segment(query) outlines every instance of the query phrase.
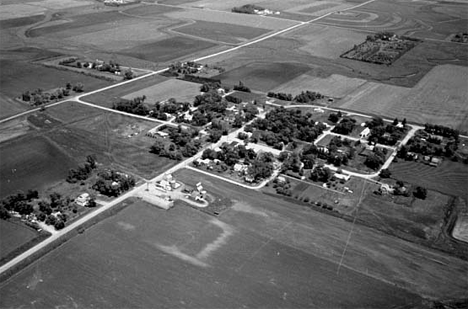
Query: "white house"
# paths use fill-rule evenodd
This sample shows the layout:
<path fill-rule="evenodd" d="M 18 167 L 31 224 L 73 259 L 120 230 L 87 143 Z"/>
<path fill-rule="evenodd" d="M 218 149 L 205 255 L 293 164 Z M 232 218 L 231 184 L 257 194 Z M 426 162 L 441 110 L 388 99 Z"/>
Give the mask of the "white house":
<path fill-rule="evenodd" d="M 80 206 L 82 206 L 84 207 L 88 205 L 90 198 L 89 194 L 87 193 L 82 193 L 82 194 L 78 196 L 75 200 L 75 203 Z"/>
<path fill-rule="evenodd" d="M 350 179 L 350 175 L 343 174 L 339 173 L 335 173 L 334 176 L 336 178 L 344 181 L 348 181 Z"/>
<path fill-rule="evenodd" d="M 360 138 L 367 138 L 370 134 L 371 131 L 370 130 L 367 126 L 360 134 Z"/>

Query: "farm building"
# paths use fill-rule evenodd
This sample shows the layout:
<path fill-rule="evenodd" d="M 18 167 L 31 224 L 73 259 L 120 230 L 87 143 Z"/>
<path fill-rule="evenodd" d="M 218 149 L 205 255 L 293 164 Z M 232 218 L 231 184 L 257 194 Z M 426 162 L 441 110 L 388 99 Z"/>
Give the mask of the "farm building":
<path fill-rule="evenodd" d="M 360 134 L 360 138 L 365 139 L 363 138 L 367 138 L 370 134 L 370 130 L 367 126 Z"/>
<path fill-rule="evenodd" d="M 430 166 L 434 166 L 435 167 L 439 166 L 442 162 L 442 159 L 441 158 L 433 157 L 432 157 L 430 162 L 429 163 Z"/>
<path fill-rule="evenodd" d="M 339 173 L 335 173 L 334 176 L 334 177 L 345 182 L 349 180 L 350 179 L 350 175 L 343 174 Z"/>
<path fill-rule="evenodd" d="M 153 138 L 160 137 L 165 138 L 170 135 L 166 132 L 156 130 L 158 129 L 156 128 L 152 128 L 154 129 L 149 130 L 146 135 Z"/>
<path fill-rule="evenodd" d="M 87 193 L 82 193 L 82 194 L 78 196 L 75 200 L 75 203 L 80 206 L 84 207 L 88 205 L 90 199 L 90 195 Z"/>
<path fill-rule="evenodd" d="M 393 194 L 394 192 L 394 188 L 391 186 L 387 184 L 381 184 L 380 189 L 379 187 L 379 191 L 383 194 Z"/>

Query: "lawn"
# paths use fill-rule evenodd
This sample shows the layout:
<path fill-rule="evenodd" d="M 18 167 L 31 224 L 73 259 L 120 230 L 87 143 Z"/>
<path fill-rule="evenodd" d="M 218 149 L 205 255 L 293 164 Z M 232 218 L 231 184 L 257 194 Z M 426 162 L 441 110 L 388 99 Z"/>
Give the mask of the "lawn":
<path fill-rule="evenodd" d="M 52 252 L 0 286 L 0 290 L 3 296 L 0 301 L 0 307 L 17 307 L 35 301 L 35 305 L 41 307 L 67 306 L 86 307 L 147 307 L 172 308 L 180 306 L 194 308 L 232 308 L 241 305 L 246 307 L 289 308 L 320 307 L 347 308 L 351 307 L 372 308 L 412 304 L 421 304 L 421 298 L 404 290 L 344 267 L 337 273 L 335 263 L 325 260 L 289 244 L 259 234 L 236 224 L 217 220 L 192 208 L 179 205 L 169 211 L 163 211 L 142 202 L 138 202 L 129 206 L 114 216 L 95 225 Z M 23 286 L 22 297 L 16 297 L 14 291 Z M 234 211 L 233 215 L 244 217 L 245 213 Z M 256 214 L 248 214 L 257 218 Z"/>
<path fill-rule="evenodd" d="M 26 191 L 29 189 L 41 190 L 52 184 L 64 179 L 67 175 L 68 169 L 76 166 L 74 160 L 60 149 L 42 136 L 32 133 L 9 140 L 0 144 L 0 198 L 20 190 Z"/>
<path fill-rule="evenodd" d="M 249 89 L 267 92 L 295 78 L 309 70 L 309 68 L 299 63 L 292 63 L 284 62 L 280 63 L 254 62 L 226 72 L 212 78 L 220 79 L 225 84 L 230 86 L 237 85 L 241 80 Z"/>
<path fill-rule="evenodd" d="M 197 21 L 194 23 L 175 28 L 171 30 L 182 33 L 220 42 L 221 43 L 236 44 L 241 43 L 262 35 L 270 31 L 271 30 L 252 27 L 222 23 L 202 21 Z"/>
<path fill-rule="evenodd" d="M 390 170 L 394 179 L 399 179 L 437 191 L 449 195 L 460 196 L 466 200 L 468 197 L 466 187 L 468 171 L 468 167 L 466 164 L 453 162 L 445 159 L 440 166 L 434 167 L 421 163 L 409 161 L 403 161 L 401 160 L 397 163 L 392 163 L 390 166 Z"/>
<path fill-rule="evenodd" d="M 168 62 L 168 61 L 183 57 L 187 57 L 192 54 L 197 52 L 211 48 L 218 45 L 206 41 L 198 40 L 186 37 L 172 37 L 149 43 L 137 45 L 131 48 L 122 50 L 118 52 L 119 54 L 153 62 Z"/>
<path fill-rule="evenodd" d="M 125 99 L 133 99 L 133 98 L 145 95 L 147 97 L 146 102 L 155 103 L 153 102 L 167 100 L 173 98 L 180 102 L 188 102 L 192 103 L 196 95 L 200 94 L 200 84 L 185 81 L 176 79 L 170 79 L 165 81 L 143 89 L 128 94 L 123 97 Z"/>

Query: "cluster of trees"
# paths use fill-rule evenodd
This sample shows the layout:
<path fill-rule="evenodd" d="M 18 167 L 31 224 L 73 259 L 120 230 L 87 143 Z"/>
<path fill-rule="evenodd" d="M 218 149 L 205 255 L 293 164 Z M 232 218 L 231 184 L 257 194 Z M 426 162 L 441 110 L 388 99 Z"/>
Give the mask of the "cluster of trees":
<path fill-rule="evenodd" d="M 168 120 L 166 114 L 179 114 L 179 113 L 188 111 L 190 108 L 190 103 L 188 102 L 178 102 L 173 98 L 172 98 L 163 103 L 159 102 L 154 103 L 154 107 L 149 113 L 151 116 L 160 120 L 164 120 L 164 121 Z"/>
<path fill-rule="evenodd" d="M 276 93 L 272 92 L 268 92 L 267 95 L 269 97 L 270 97 L 285 101 L 292 101 L 293 99 L 293 98 L 292 94 L 282 93 L 283 92 Z"/>
<path fill-rule="evenodd" d="M 394 146 L 402 137 L 406 132 L 406 119 L 402 120 L 403 127 L 398 127 L 398 119 L 391 124 L 385 124 L 384 120 L 380 117 L 375 117 L 370 121 L 366 122 L 366 126 L 370 129 L 369 142 L 377 143 Z"/>
<path fill-rule="evenodd" d="M 413 136 L 407 143 L 400 148 L 397 154 L 398 157 L 409 160 L 413 158 L 408 154 L 409 152 L 418 153 L 423 155 L 434 156 L 444 156 L 450 158 L 457 159 L 456 152 L 458 148 L 458 141 L 453 139 L 449 141 L 444 145 L 440 145 L 441 141 L 437 140 L 431 141 L 430 137 L 425 138 L 420 136 Z"/>
<path fill-rule="evenodd" d="M 336 123 L 342 118 L 342 114 L 341 111 L 336 112 L 338 113 L 331 113 L 328 118 L 328 120 L 334 123 Z"/>
<path fill-rule="evenodd" d="M 365 161 L 364 162 L 365 165 L 370 168 L 374 170 L 375 170 L 379 169 L 381 165 L 385 162 L 386 154 L 387 150 L 385 148 L 381 149 L 375 147 L 372 152 L 367 156 Z"/>
<path fill-rule="evenodd" d="M 144 104 L 145 99 L 146 101 L 146 97 L 144 94 L 143 96 L 137 97 L 133 99 L 129 100 L 122 99 L 118 102 L 114 102 L 113 105 L 113 109 L 114 109 L 128 113 L 144 116 L 148 115 L 150 113 L 150 109 Z"/>
<path fill-rule="evenodd" d="M 55 100 L 57 101 L 62 99 L 65 97 L 70 95 L 70 91 L 79 92 L 83 92 L 84 87 L 82 83 L 78 83 L 72 86 L 71 83 L 67 83 L 65 87 L 58 88 L 58 89 L 51 93 L 45 92 L 39 88 L 33 91 L 27 91 L 21 94 L 21 99 L 26 102 L 30 102 L 34 106 L 38 106 L 49 102 Z"/>
<path fill-rule="evenodd" d="M 181 161 L 183 157 L 190 157 L 196 154 L 201 146 L 200 140 L 194 138 L 198 136 L 198 130 L 183 130 L 180 125 L 176 128 L 168 128 L 169 138 L 172 142 L 168 144 L 160 141 L 155 142 L 155 144 L 150 147 L 150 152 L 156 154 L 161 157 L 166 157 L 172 160 L 176 160 Z"/>
<path fill-rule="evenodd" d="M 326 183 L 331 179 L 333 175 L 332 171 L 328 168 L 323 166 L 324 165 L 318 165 L 312 170 L 310 175 L 310 179 L 316 182 L 321 182 Z"/>
<path fill-rule="evenodd" d="M 247 4 L 240 7 L 233 7 L 231 11 L 235 13 L 252 14 L 256 14 L 256 11 L 263 11 L 264 9 L 263 7 L 257 6 L 253 4 Z"/>
<path fill-rule="evenodd" d="M 239 81 L 238 85 L 236 85 L 232 88 L 237 91 L 246 92 L 250 93 L 251 92 L 250 88 L 244 85 L 242 81 Z"/>
<path fill-rule="evenodd" d="M 269 112 L 264 119 L 257 119 L 250 125 L 245 127 L 245 131 L 252 132 L 256 129 L 262 131 L 260 139 L 269 145 L 281 150 L 283 143 L 287 144 L 296 139 L 308 142 L 313 142 L 323 131 L 327 127 L 322 123 L 315 125 L 315 121 L 311 118 L 311 114 L 303 115 L 300 110 L 285 109 L 284 107 L 280 107 Z"/>
<path fill-rule="evenodd" d="M 87 179 L 91 175 L 92 171 L 96 168 L 96 163 L 95 159 L 92 155 L 88 155 L 86 159 L 86 161 L 84 165 L 80 166 L 76 169 L 70 169 L 68 175 L 66 179 L 67 182 L 71 183 L 75 183 L 79 181 L 83 181 Z"/>
<path fill-rule="evenodd" d="M 242 103 L 242 99 L 234 96 L 232 95 L 228 95 L 224 97 L 226 100 L 227 101 L 235 104 L 239 104 Z"/>
<path fill-rule="evenodd" d="M 186 62 L 177 62 L 170 65 L 168 70 L 167 73 L 173 75 L 177 76 L 178 75 L 186 75 L 193 74 L 197 73 L 202 66 L 202 65 L 193 61 L 190 61 Z"/>
<path fill-rule="evenodd" d="M 332 131 L 332 132 L 344 135 L 349 135 L 354 129 L 356 125 L 356 120 L 352 118 L 346 117 L 336 125 Z"/>
<path fill-rule="evenodd" d="M 296 95 L 294 99 L 294 101 L 298 102 L 299 103 L 311 103 L 316 101 L 317 100 L 324 98 L 324 96 L 318 92 L 310 91 L 306 90 L 308 91 L 302 91 L 301 94 Z"/>
<path fill-rule="evenodd" d="M 31 214 L 34 210 L 34 208 L 31 202 L 39 197 L 38 191 L 34 190 L 29 190 L 26 194 L 20 191 L 16 194 L 10 195 L 0 200 L 0 219 L 6 219 L 10 218 L 9 211 L 15 211 L 22 215 L 27 215 Z"/>
<path fill-rule="evenodd" d="M 459 131 L 451 128 L 440 125 L 435 125 L 427 123 L 425 125 L 425 131 L 431 134 L 433 134 L 449 138 L 454 138 L 452 139 L 458 140 L 459 135 Z"/>
<path fill-rule="evenodd" d="M 276 179 L 273 182 L 273 188 L 276 189 L 276 193 L 279 194 L 287 196 L 291 196 L 292 195 L 291 186 L 289 179 L 286 179 L 286 181 L 278 181 L 278 178 L 274 178 Z"/>
<path fill-rule="evenodd" d="M 98 173 L 98 178 L 94 185 L 93 184 L 93 189 L 107 196 L 118 196 L 123 192 L 127 191 L 135 185 L 135 180 L 132 176 L 125 174 L 112 170 L 109 170 Z"/>

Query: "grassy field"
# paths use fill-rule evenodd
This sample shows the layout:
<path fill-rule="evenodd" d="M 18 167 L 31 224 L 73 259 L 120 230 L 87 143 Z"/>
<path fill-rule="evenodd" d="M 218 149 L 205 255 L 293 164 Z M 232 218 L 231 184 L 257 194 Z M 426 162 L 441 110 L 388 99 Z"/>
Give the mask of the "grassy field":
<path fill-rule="evenodd" d="M 407 304 L 420 305 L 422 301 L 418 296 L 344 267 L 337 274 L 335 264 L 296 247 L 256 233 L 237 225 L 220 221 L 188 207 L 177 206 L 169 211 L 163 211 L 142 202 L 129 206 L 116 215 L 92 227 L 26 269 L 11 280 L 0 285 L 3 296 L 0 301 L 2 307 L 15 307 L 35 301 L 35 305 L 43 307 L 64 306 L 87 307 L 91 306 L 108 307 L 151 307 L 232 308 L 241 305 L 247 307 L 289 308 L 320 307 L 347 308 L 351 307 L 374 308 Z M 21 298 L 15 297 L 13 291 L 26 285 Z M 245 215 L 245 213 L 235 211 L 234 215 Z M 156 286 L 159 293 L 153 293 Z M 256 214 L 248 214 L 257 218 Z"/>
<path fill-rule="evenodd" d="M 157 101 L 161 101 L 169 99 L 174 97 L 177 101 L 188 102 L 193 102 L 196 95 L 200 94 L 200 84 L 174 79 L 170 79 L 168 80 L 157 84 L 144 89 L 139 90 L 135 92 L 127 94 L 122 98 L 128 99 L 132 99 L 136 97 L 144 95 L 147 97 L 146 102 L 150 102 L 153 103 Z"/>
<path fill-rule="evenodd" d="M 121 86 L 113 88 L 103 91 L 87 96 L 83 97 L 82 100 L 98 105 L 112 108 L 114 102 L 118 101 L 122 97 L 126 96 L 130 93 L 134 93 L 142 90 L 146 88 L 151 87 L 169 80 L 169 79 L 160 75 L 153 75 L 153 76 L 139 80 L 138 83 L 131 83 Z"/>
<path fill-rule="evenodd" d="M 40 190 L 51 184 L 60 180 L 67 176 L 68 169 L 75 166 L 74 160 L 69 157 L 54 145 L 44 138 L 33 134 L 29 134 L 8 141 L 0 144 L 0 198 L 20 190 L 36 189 Z"/>
<path fill-rule="evenodd" d="M 19 96 L 26 91 L 32 91 L 40 87 L 45 91 L 59 87 L 64 87 L 68 81 L 73 84 L 80 82 L 84 85 L 84 91 L 89 91 L 109 85 L 110 83 L 107 81 L 69 71 L 50 68 L 35 64 L 18 61 L 4 60 L 0 60 L 0 81 L 1 93 L 10 98 L 14 98 Z"/>
<path fill-rule="evenodd" d="M 366 83 L 368 81 L 361 79 L 348 77 L 334 74 L 325 78 L 314 77 L 306 73 L 288 82 L 287 82 L 272 90 L 274 92 L 281 92 L 290 93 L 294 95 L 306 90 L 318 92 L 324 95 L 336 98 L 342 98 L 351 93 L 357 88 Z"/>
<path fill-rule="evenodd" d="M 397 163 L 392 163 L 390 167 L 393 178 L 399 179 L 434 190 L 450 195 L 459 196 L 465 199 L 468 199 L 468 194 L 466 188 L 466 183 L 468 172 L 468 166 L 462 163 L 455 163 L 445 159 L 440 166 L 434 167 L 420 163 L 408 161 L 400 161 Z"/>
<path fill-rule="evenodd" d="M 136 58 L 154 62 L 166 62 L 177 58 L 184 57 L 194 53 L 214 47 L 217 45 L 206 41 L 192 39 L 185 37 L 173 37 L 146 44 L 141 44 L 129 49 L 119 50 L 119 54 L 130 56 Z"/>
<path fill-rule="evenodd" d="M 215 41 L 223 43 L 234 44 L 241 43 L 269 32 L 269 30 L 255 27 L 250 27 L 239 25 L 235 25 L 223 23 L 200 21 L 196 21 L 195 23 L 171 29 L 174 31 Z"/>
<path fill-rule="evenodd" d="M 226 72 L 214 77 L 221 80 L 224 84 L 231 85 L 237 85 L 240 80 L 248 87 L 255 90 L 266 92 L 271 90 L 286 82 L 287 82 L 304 73 L 308 70 L 308 67 L 298 63 L 275 63 L 255 62 Z"/>
<path fill-rule="evenodd" d="M 12 19 L 0 20 L 0 28 L 3 29 L 7 29 L 11 28 L 20 27 L 36 23 L 42 20 L 45 16 L 46 15 L 39 14 L 41 15 L 36 15 L 24 17 L 21 17 Z"/>
<path fill-rule="evenodd" d="M 27 243 L 37 237 L 37 232 L 21 223 L 16 223 L 4 220 L 0 220 L 0 235 L 3 235 L 0 239 L 0 260 L 6 256 L 13 251 L 19 247 Z"/>

